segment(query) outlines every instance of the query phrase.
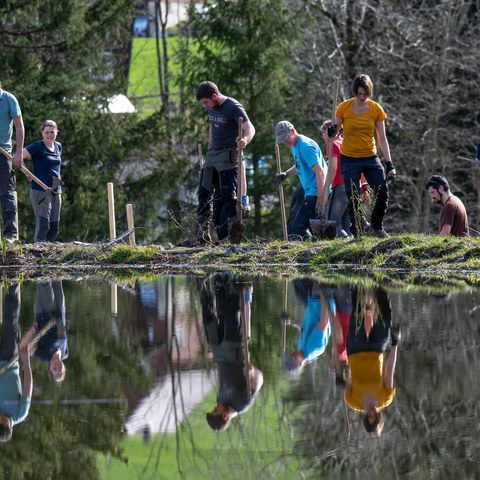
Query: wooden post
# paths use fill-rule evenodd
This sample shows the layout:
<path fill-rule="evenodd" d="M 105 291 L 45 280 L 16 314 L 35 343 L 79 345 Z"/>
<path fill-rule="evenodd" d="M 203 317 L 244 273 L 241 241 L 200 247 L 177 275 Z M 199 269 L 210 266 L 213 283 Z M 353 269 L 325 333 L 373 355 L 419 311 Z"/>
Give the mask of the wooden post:
<path fill-rule="evenodd" d="M 16 217 L 17 233 L 16 238 L 19 239 L 19 228 L 18 209 L 18 196 L 16 191 L 13 192 L 16 208 L 16 214 L 15 219 Z"/>
<path fill-rule="evenodd" d="M 284 194 L 283 189 L 283 185 L 284 184 L 280 183 L 279 188 L 279 192 L 281 212 L 282 227 L 283 231 L 284 240 L 287 241 L 288 239 L 287 225 L 285 209 Z M 279 147 L 276 143 L 275 148 L 277 172 L 277 173 L 281 173 L 281 163 Z"/>
<path fill-rule="evenodd" d="M 329 138 L 329 143 L 327 144 L 328 158 L 328 162 L 327 171 L 325 177 L 324 195 L 323 202 L 324 208 L 327 204 L 329 195 L 330 185 L 332 180 L 331 175 L 331 169 L 333 153 L 333 138 Z M 335 84 L 333 98 L 332 115 L 331 124 L 334 125 L 335 123 L 335 114 L 336 106 L 338 98 L 339 82 L 339 77 L 335 77 Z M 338 168 L 338 161 L 337 163 L 337 170 Z"/>
<path fill-rule="evenodd" d="M 129 230 L 134 228 L 134 223 L 133 208 L 132 204 L 127 204 L 126 207 L 127 222 L 127 226 Z M 132 231 L 129 235 L 129 243 L 132 247 L 136 246 L 135 234 L 134 230 L 132 230 Z"/>
<path fill-rule="evenodd" d="M 109 224 L 110 240 L 114 240 L 116 237 L 115 214 L 114 198 L 113 183 L 109 182 L 107 184 L 108 204 Z"/>
<path fill-rule="evenodd" d="M 198 156 L 200 169 L 202 169 L 204 164 L 202 152 L 202 147 L 201 143 L 198 143 L 198 147 L 197 145 L 198 151 Z"/>
<path fill-rule="evenodd" d="M 115 283 L 111 283 L 111 312 L 112 316 L 117 316 L 118 311 L 117 296 L 117 284 Z"/>

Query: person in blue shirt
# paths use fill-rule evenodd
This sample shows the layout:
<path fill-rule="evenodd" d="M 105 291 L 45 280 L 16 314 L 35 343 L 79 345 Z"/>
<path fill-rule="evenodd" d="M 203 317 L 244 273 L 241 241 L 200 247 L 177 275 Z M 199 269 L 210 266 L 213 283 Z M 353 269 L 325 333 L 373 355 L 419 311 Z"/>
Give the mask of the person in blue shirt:
<path fill-rule="evenodd" d="M 12 438 L 13 426 L 25 420 L 29 412 L 33 386 L 33 381 L 28 351 L 26 347 L 19 350 L 20 330 L 19 322 L 20 300 L 20 288 L 18 284 L 9 286 L 8 292 L 5 299 L 5 306 L 3 328 L 0 345 L 0 442 L 7 442 Z M 23 390 L 20 378 L 20 368 L 18 358 L 19 352 L 23 367 Z"/>
<path fill-rule="evenodd" d="M 16 150 L 13 158 L 13 162 L 0 153 L 0 196 L 4 228 L 3 232 L 5 237 L 9 243 L 16 241 L 18 236 L 17 215 L 17 209 L 14 194 L 16 186 L 15 174 L 12 168 L 12 162 L 15 167 L 20 167 L 22 163 L 22 154 L 25 133 L 21 110 L 18 101 L 14 95 L 2 89 L 2 86 L 0 82 L 0 146 L 10 154 L 12 151 L 12 141 L 13 127 L 15 127 Z"/>
<path fill-rule="evenodd" d="M 52 120 L 46 120 L 41 127 L 42 139 L 31 144 L 23 150 L 23 158 L 31 158 L 33 166 L 33 174 L 49 187 L 53 186 L 53 178 L 55 177 L 61 180 L 62 145 L 56 141 L 58 130 L 57 124 Z M 61 204 L 61 186 L 59 185 L 55 190 L 55 194 L 48 194 L 33 180 L 30 184 L 30 196 L 35 215 L 36 223 L 35 229 L 34 242 L 53 242 L 57 238 L 59 227 Z"/>
<path fill-rule="evenodd" d="M 277 145 L 282 144 L 289 147 L 294 157 L 295 164 L 284 172 L 276 174 L 275 180 L 278 185 L 286 179 L 293 175 L 298 175 L 302 186 L 304 190 L 304 196 L 303 201 L 294 218 L 291 224 L 291 230 L 287 233 L 297 238 L 306 239 L 312 236 L 310 230 L 309 220 L 316 218 L 321 212 L 323 208 L 323 196 L 325 180 L 325 174 L 326 164 L 322 153 L 317 143 L 304 135 L 298 133 L 290 122 L 286 121 L 280 121 L 275 128 L 275 141 Z"/>
<path fill-rule="evenodd" d="M 299 279 L 294 281 L 294 285 L 296 296 L 305 303 L 305 311 L 303 321 L 301 326 L 294 323 L 291 324 L 300 329 L 300 335 L 295 349 L 289 353 L 283 353 L 283 366 L 285 373 L 293 377 L 298 376 L 306 365 L 314 362 L 324 353 L 329 341 L 331 334 L 331 328 L 329 320 L 327 304 L 328 300 L 325 294 L 320 286 L 311 280 L 307 279 Z M 335 305 L 331 299 L 329 306 L 331 310 L 335 311 Z"/>

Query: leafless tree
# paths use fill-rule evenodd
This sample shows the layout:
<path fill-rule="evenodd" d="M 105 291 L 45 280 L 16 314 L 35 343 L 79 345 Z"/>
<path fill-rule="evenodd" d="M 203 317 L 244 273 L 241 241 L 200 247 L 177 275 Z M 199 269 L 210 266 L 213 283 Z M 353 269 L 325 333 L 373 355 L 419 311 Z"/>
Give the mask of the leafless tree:
<path fill-rule="evenodd" d="M 480 64 L 480 5 L 474 0 L 451 0 L 431 1 L 345 0 L 340 3 L 329 0 L 306 0 L 292 4 L 302 7 L 303 42 L 295 49 L 294 56 L 299 68 L 298 83 L 308 81 L 300 90 L 305 103 L 309 102 L 306 122 L 317 123 L 330 116 L 331 94 L 334 76 L 341 77 L 340 101 L 351 96 L 350 85 L 352 78 L 359 72 L 369 73 L 375 83 L 374 96 L 387 112 L 387 134 L 399 178 L 391 193 L 390 211 L 386 221 L 398 231 L 436 231 L 437 212 L 431 213 L 430 201 L 424 187 L 425 180 L 433 173 L 445 174 L 452 185 L 452 190 L 465 201 L 473 228 L 480 219 L 480 170 L 473 161 L 459 160 L 457 155 L 474 159 L 475 145 L 480 142 L 479 133 L 480 98 L 478 91 Z"/>

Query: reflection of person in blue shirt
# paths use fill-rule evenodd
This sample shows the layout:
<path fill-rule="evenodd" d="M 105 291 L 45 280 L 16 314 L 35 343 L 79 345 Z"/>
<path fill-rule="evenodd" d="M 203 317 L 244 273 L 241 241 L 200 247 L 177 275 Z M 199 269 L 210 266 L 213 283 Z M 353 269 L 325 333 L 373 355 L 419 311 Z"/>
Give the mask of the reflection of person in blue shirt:
<path fill-rule="evenodd" d="M 314 362 L 326 349 L 331 333 L 331 329 L 328 317 L 327 302 L 326 297 L 319 287 L 314 284 L 311 280 L 302 279 L 294 281 L 295 289 L 298 296 L 306 302 L 305 314 L 300 328 L 300 336 L 297 344 L 297 348 L 288 354 L 283 354 L 283 360 L 284 370 L 289 374 L 293 376 L 298 375 L 306 364 Z M 334 303 L 330 301 L 330 308 L 334 311 Z"/>
<path fill-rule="evenodd" d="M 56 320 L 54 325 L 41 337 L 37 343 L 29 347 L 29 351 L 30 355 L 42 361 L 49 363 L 49 368 L 52 378 L 56 382 L 60 382 L 64 380 L 66 372 L 66 368 L 63 362 L 68 356 L 68 348 L 66 330 L 66 320 L 64 295 L 61 281 L 50 281 L 37 284 L 37 289 L 34 306 L 34 314 L 35 322 L 33 326 L 25 336 L 22 341 L 22 345 L 28 345 L 37 331 L 39 331 L 48 324 L 51 319 Z"/>
<path fill-rule="evenodd" d="M 22 361 L 24 374 L 22 391 L 18 358 L 8 366 L 11 360 L 17 357 L 19 352 L 18 344 L 20 339 L 20 327 L 18 322 L 20 306 L 20 296 L 19 285 L 11 285 L 5 299 L 5 312 L 0 347 L 0 442 L 7 442 L 12 438 L 13 426 L 23 421 L 28 415 L 32 393 L 32 376 L 28 352 L 26 348 L 20 350 L 20 357 Z"/>

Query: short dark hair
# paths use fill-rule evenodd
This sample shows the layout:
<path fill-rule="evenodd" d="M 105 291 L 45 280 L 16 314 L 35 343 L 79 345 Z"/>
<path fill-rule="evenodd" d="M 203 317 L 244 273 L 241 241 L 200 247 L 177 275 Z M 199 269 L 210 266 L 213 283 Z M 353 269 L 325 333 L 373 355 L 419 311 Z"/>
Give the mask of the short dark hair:
<path fill-rule="evenodd" d="M 210 81 L 205 81 L 201 83 L 197 89 L 196 95 L 196 99 L 197 101 L 201 100 L 205 98 L 211 99 L 213 94 L 218 94 L 219 96 L 220 92 L 216 84 Z"/>
<path fill-rule="evenodd" d="M 363 88 L 369 98 L 373 95 L 373 83 L 369 75 L 365 74 L 358 74 L 354 79 L 352 83 L 352 94 L 357 95 L 359 88 Z"/>
<path fill-rule="evenodd" d="M 212 429 L 213 430 L 217 432 L 221 432 L 225 431 L 228 427 L 231 419 L 229 418 L 225 419 L 220 415 L 215 415 L 210 412 L 206 414 L 206 418 L 207 422 Z"/>
<path fill-rule="evenodd" d="M 427 191 L 428 190 L 430 186 L 431 187 L 438 191 L 439 187 L 442 186 L 445 192 L 450 190 L 449 184 L 445 177 L 444 177 L 440 175 L 434 175 L 430 177 L 430 178 L 426 183 L 425 187 Z"/>
<path fill-rule="evenodd" d="M 2 424 L 0 424 L 0 443 L 4 443 L 10 441 L 12 437 L 13 431 L 12 427 L 9 425 L 8 427 Z"/>

